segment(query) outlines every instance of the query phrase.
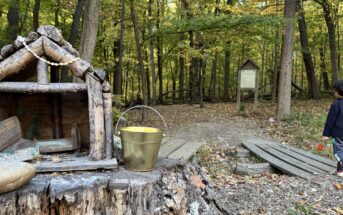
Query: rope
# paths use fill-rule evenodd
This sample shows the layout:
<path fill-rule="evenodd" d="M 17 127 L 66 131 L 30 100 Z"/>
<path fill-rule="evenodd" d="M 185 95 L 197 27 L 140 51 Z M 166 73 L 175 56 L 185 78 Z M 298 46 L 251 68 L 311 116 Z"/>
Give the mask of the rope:
<path fill-rule="evenodd" d="M 37 55 L 34 51 L 30 49 L 24 40 L 21 40 L 23 43 L 26 49 L 31 53 L 38 59 L 43 61 L 48 64 L 54 66 L 66 66 L 80 59 L 79 57 L 78 59 L 78 57 L 71 60 L 67 62 L 61 63 L 57 63 L 49 61 Z"/>

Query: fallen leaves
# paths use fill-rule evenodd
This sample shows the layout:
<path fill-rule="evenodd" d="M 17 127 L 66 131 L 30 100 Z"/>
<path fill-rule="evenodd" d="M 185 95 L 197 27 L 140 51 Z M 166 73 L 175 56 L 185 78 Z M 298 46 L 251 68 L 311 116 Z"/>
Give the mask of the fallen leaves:
<path fill-rule="evenodd" d="M 341 190 L 343 187 L 343 185 L 339 183 L 334 183 L 334 186 L 336 190 Z"/>
<path fill-rule="evenodd" d="M 202 177 L 201 179 L 201 176 L 197 175 L 194 175 L 190 176 L 191 185 L 192 184 L 194 185 L 198 188 L 203 189 L 207 186 L 203 183 Z"/>

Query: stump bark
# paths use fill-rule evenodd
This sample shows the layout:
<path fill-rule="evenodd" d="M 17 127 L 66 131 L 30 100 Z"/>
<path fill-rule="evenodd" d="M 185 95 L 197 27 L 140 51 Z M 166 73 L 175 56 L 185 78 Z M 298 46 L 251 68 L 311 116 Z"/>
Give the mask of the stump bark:
<path fill-rule="evenodd" d="M 113 215 L 126 214 L 139 214 L 143 215 L 162 214 L 222 214 L 213 201 L 207 194 L 211 193 L 211 188 L 206 179 L 199 172 L 200 169 L 173 159 L 162 159 L 158 161 L 157 167 L 154 171 L 148 172 L 131 172 L 121 168 L 115 171 L 101 172 L 87 172 L 63 175 L 38 175 L 27 185 L 15 191 L 0 195 L 0 214 L 33 214 L 37 215 L 46 214 L 64 215 L 71 214 L 75 215 L 88 214 L 109 214 Z M 199 175 L 205 187 L 194 184 L 191 179 L 193 175 Z"/>

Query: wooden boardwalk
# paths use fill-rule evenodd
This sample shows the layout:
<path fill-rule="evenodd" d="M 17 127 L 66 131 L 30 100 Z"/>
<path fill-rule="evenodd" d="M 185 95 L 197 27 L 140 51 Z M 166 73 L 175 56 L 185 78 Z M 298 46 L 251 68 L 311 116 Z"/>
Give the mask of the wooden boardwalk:
<path fill-rule="evenodd" d="M 260 139 L 249 139 L 243 141 L 243 146 L 250 150 L 253 154 L 259 157 L 268 162 L 274 167 L 290 175 L 298 176 L 305 179 L 312 180 L 316 176 L 324 176 L 330 179 L 338 181 L 343 181 L 343 179 L 332 174 L 336 171 L 336 166 L 337 162 L 332 160 L 327 159 L 303 150 L 293 147 L 286 145 L 281 144 L 273 141 L 268 141 Z"/>
<path fill-rule="evenodd" d="M 199 141 L 187 141 L 183 139 L 175 139 L 170 141 L 169 141 L 161 145 L 159 153 L 159 157 L 163 157 L 177 159 L 189 160 L 199 149 L 205 142 Z"/>

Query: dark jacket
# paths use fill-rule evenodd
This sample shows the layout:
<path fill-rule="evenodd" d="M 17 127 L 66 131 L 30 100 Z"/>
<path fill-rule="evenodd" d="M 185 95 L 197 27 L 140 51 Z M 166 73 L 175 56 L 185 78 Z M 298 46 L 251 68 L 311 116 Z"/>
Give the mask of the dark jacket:
<path fill-rule="evenodd" d="M 343 98 L 338 98 L 331 106 L 328 114 L 323 133 L 323 136 L 332 137 L 343 137 Z"/>

